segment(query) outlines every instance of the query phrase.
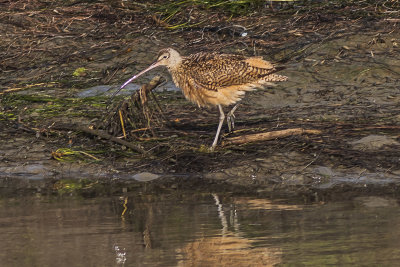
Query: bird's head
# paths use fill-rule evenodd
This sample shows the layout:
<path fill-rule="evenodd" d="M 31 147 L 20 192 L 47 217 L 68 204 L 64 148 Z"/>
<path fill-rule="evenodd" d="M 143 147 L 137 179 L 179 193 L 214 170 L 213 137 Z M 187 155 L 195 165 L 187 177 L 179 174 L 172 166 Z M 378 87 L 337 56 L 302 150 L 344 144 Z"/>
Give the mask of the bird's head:
<path fill-rule="evenodd" d="M 156 66 L 165 66 L 169 69 L 173 68 L 179 65 L 182 60 L 182 59 L 179 53 L 175 50 L 171 48 L 166 48 L 168 49 L 164 49 L 159 52 L 157 60 L 154 64 L 156 64 Z"/>
<path fill-rule="evenodd" d="M 157 60 L 147 68 L 136 75 L 132 77 L 123 84 L 111 97 L 112 98 L 122 89 L 128 84 L 139 77 L 140 76 L 149 71 L 159 66 L 165 66 L 169 69 L 171 69 L 179 65 L 182 60 L 182 58 L 179 53 L 175 50 L 171 48 L 166 48 L 168 49 L 162 49 L 159 53 Z"/>

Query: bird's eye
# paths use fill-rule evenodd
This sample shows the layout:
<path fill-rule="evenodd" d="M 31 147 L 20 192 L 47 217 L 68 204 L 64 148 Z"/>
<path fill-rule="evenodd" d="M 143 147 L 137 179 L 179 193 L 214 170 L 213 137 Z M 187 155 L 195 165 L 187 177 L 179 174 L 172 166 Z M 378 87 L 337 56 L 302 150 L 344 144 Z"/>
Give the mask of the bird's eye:
<path fill-rule="evenodd" d="M 165 58 L 165 59 L 169 57 L 166 55 L 164 55 L 163 58 Z"/>

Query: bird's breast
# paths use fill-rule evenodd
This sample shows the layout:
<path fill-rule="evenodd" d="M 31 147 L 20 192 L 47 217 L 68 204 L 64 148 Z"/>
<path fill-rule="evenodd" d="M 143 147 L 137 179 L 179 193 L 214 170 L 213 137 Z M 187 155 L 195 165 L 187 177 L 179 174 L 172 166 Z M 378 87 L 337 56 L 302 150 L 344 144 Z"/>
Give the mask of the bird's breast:
<path fill-rule="evenodd" d="M 207 84 L 207 86 L 204 86 L 197 82 L 195 78 L 180 71 L 176 71 L 172 70 L 170 73 L 174 82 L 176 86 L 182 90 L 185 97 L 190 101 L 196 104 L 200 107 L 207 106 L 223 105 L 227 106 L 235 103 L 241 99 L 246 91 L 251 90 L 251 88 L 237 87 L 239 86 L 229 87 L 218 87 L 216 83 L 211 80 L 210 81 L 211 84 Z"/>

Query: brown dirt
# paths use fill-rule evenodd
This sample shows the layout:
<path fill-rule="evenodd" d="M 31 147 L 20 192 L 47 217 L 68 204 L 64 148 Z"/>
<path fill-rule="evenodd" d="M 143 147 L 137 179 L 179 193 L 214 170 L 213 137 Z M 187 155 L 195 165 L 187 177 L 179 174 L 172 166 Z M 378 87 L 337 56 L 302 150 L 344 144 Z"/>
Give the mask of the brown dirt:
<path fill-rule="evenodd" d="M 217 11 L 210 11 L 210 19 L 200 27 L 171 31 L 158 24 L 152 13 L 139 5 L 121 7 L 122 2 L 96 3 L 74 2 L 64 4 L 41 1 L 5 1 L 0 8 L 0 28 L 2 32 L 0 43 L 0 82 L 2 89 L 0 107 L 0 176 L 38 178 L 127 178 L 144 171 L 175 177 L 198 177 L 194 179 L 177 179 L 190 185 L 209 188 L 212 183 L 269 191 L 275 190 L 306 192 L 349 186 L 354 190 L 382 187 L 396 194 L 400 175 L 400 46 L 399 20 L 389 16 L 391 10 L 377 10 L 349 5 L 330 9 L 321 17 L 318 7 L 307 9 L 301 8 L 298 14 L 282 9 L 273 13 L 266 8 L 247 17 L 228 18 Z M 248 94 L 237 112 L 236 131 L 233 135 L 299 127 L 322 130 L 322 134 L 315 136 L 297 136 L 247 145 L 222 147 L 214 153 L 202 152 L 201 145 L 208 146 L 212 141 L 218 118 L 217 109 L 199 109 L 185 100 L 179 92 L 157 93 L 158 98 L 168 119 L 174 123 L 174 127 L 155 128 L 157 139 L 152 135 L 143 135 L 140 143 L 153 154 L 145 157 L 118 145 L 74 131 L 57 130 L 57 124 L 96 125 L 106 111 L 104 104 L 80 103 L 77 94 L 92 86 L 119 84 L 151 63 L 159 50 L 172 45 L 184 53 L 212 50 L 262 56 L 267 59 L 287 65 L 283 72 L 291 79 L 283 84 Z M 101 160 L 97 163 L 83 154 L 63 162 L 52 159 L 52 151 L 69 147 L 95 156 Z M 194 9 L 192 16 L 200 21 L 205 11 Z M 58 101 L 65 100 L 56 112 L 47 108 Z M 43 97 L 40 100 L 19 100 L 22 95 Z M 168 79 L 165 70 L 158 70 Z M 146 77 L 155 76 L 156 70 Z"/>

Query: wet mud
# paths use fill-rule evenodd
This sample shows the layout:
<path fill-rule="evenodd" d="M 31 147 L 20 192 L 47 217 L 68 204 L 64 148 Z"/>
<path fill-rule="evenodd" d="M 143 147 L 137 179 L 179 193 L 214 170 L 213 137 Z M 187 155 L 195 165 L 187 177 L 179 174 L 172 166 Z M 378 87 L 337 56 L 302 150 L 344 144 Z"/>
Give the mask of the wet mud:
<path fill-rule="evenodd" d="M 323 20 L 313 16 L 313 12 L 289 17 L 286 12 L 237 18 L 224 22 L 226 31 L 205 30 L 221 24 L 223 20 L 210 21 L 205 27 L 171 31 L 160 26 L 147 14 L 140 13 L 140 9 L 85 3 L 58 7 L 52 11 L 33 4 L 25 7 L 18 3 L 2 7 L 1 65 L 0 84 L 2 88 L 0 107 L 0 174 L 4 188 L 9 182 L 27 190 L 57 190 L 57 182 L 64 179 L 81 179 L 108 185 L 112 192 L 112 183 L 128 183 L 131 191 L 139 187 L 148 190 L 173 190 L 177 189 L 243 192 L 269 195 L 285 194 L 305 198 L 311 201 L 371 193 L 398 196 L 400 177 L 400 36 L 398 21 L 385 17 L 351 16 L 347 14 Z M 71 129 L 61 129 L 59 125 L 98 126 L 109 111 L 108 102 L 111 91 L 131 76 L 151 64 L 160 49 L 173 46 L 185 54 L 201 51 L 216 51 L 260 56 L 287 67 L 281 73 L 289 77 L 289 81 L 248 93 L 236 113 L 235 132 L 228 134 L 225 124 L 223 139 L 250 133 L 296 128 L 321 130 L 319 135 L 302 135 L 242 145 L 219 146 L 213 154 L 204 150 L 213 140 L 218 120 L 218 110 L 199 108 L 185 100 L 181 92 L 174 87 L 165 69 L 155 69 L 130 87 L 135 90 L 159 73 L 169 82 L 157 88 L 155 95 L 165 115 L 174 126 L 156 127 L 151 131 L 145 131 L 133 141 L 151 153 L 144 156 L 126 147 Z M 247 32 L 240 35 L 232 33 L 233 25 L 242 25 Z M 91 184 L 76 189 L 92 195 Z M 51 15 L 54 19 L 42 22 Z M 123 90 L 125 95 L 133 91 Z"/>

